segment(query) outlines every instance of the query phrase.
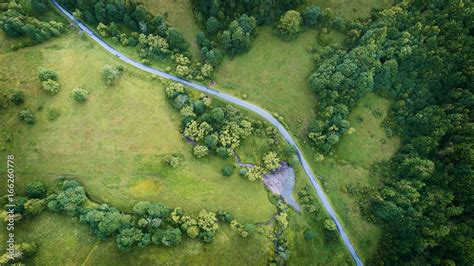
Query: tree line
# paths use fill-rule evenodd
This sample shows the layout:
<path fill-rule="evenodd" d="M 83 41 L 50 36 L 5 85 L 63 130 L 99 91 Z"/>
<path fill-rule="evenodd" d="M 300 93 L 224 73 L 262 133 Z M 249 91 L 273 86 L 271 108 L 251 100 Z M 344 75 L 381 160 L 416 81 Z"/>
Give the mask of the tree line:
<path fill-rule="evenodd" d="M 47 8 L 46 4 L 38 0 L 31 1 L 32 8 L 34 12 L 32 14 L 26 11 L 22 5 L 13 1 L 6 3 L 0 3 L 0 27 L 8 37 L 18 37 L 25 36 L 29 37 L 30 41 L 20 44 L 20 46 L 28 46 L 44 42 L 53 37 L 58 36 L 66 31 L 66 27 L 60 22 L 53 21 L 45 22 L 40 20 L 35 17 L 36 14 L 45 12 Z M 12 47 L 16 49 L 21 47 Z"/>
<path fill-rule="evenodd" d="M 118 249 L 125 252 L 129 251 L 134 247 L 146 247 L 152 245 L 168 247 L 179 245 L 185 238 L 194 239 L 207 243 L 212 242 L 219 228 L 219 223 L 227 223 L 243 238 L 247 238 L 255 232 L 256 225 L 250 224 L 242 224 L 237 221 L 230 212 L 222 210 L 216 212 L 201 210 L 197 215 L 193 215 L 178 207 L 173 209 L 159 202 L 140 201 L 133 206 L 131 213 L 125 213 L 110 205 L 92 202 L 87 196 L 83 186 L 78 181 L 62 179 L 60 190 L 51 193 L 43 183 L 36 181 L 29 183 L 26 187 L 25 196 L 16 196 L 13 205 L 14 215 L 17 222 L 36 216 L 46 210 L 79 218 L 80 222 L 89 225 L 94 235 L 100 240 L 106 240 L 115 236 Z M 16 246 L 19 256 L 12 259 L 5 255 L 0 257 L 0 261 L 7 263 L 19 262 L 26 257 L 33 256 L 37 248 L 37 244 L 24 242 Z M 8 197 L 2 197 L 2 204 L 8 204 Z"/>

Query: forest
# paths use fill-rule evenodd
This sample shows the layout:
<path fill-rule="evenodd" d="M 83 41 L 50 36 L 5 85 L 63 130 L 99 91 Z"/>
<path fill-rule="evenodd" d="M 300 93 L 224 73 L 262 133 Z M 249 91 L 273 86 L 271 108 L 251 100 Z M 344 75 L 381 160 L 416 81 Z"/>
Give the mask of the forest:
<path fill-rule="evenodd" d="M 434 1 L 428 6 L 422 1 L 412 1 L 408 3 L 401 3 L 387 10 L 374 11 L 367 22 L 352 22 L 347 31 L 352 38 L 345 49 L 330 49 L 321 55 L 321 63 L 311 77 L 311 86 L 320 97 L 319 107 L 323 118 L 312 122 L 309 137 L 322 153 L 330 153 L 350 127 L 346 118 L 349 112 L 369 90 L 395 100 L 386 123 L 387 129 L 402 137 L 402 146 L 391 160 L 373 164 L 372 173 L 383 177 L 383 186 L 370 196 L 370 213 L 376 221 L 387 224 L 375 262 L 391 264 L 453 264 L 468 265 L 473 262 L 473 169 L 473 106 L 474 102 L 473 87 L 473 9 L 471 4 L 460 1 Z"/>

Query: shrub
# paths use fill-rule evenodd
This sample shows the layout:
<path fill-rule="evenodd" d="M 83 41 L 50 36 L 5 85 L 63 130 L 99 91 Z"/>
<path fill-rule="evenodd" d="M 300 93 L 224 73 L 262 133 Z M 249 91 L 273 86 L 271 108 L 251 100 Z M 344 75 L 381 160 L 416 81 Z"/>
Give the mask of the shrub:
<path fill-rule="evenodd" d="M 102 76 L 107 85 L 113 85 L 117 83 L 122 74 L 124 69 L 123 66 L 119 65 L 109 65 L 107 64 L 103 66 L 102 71 Z"/>
<path fill-rule="evenodd" d="M 60 116 L 60 110 L 58 109 L 53 108 L 48 110 L 47 118 L 49 121 L 53 121 L 57 120 Z"/>
<path fill-rule="evenodd" d="M 246 168 L 241 168 L 239 171 L 239 175 L 243 177 L 245 177 L 247 175 L 248 171 L 248 169 Z"/>
<path fill-rule="evenodd" d="M 183 159 L 181 155 L 175 154 L 169 154 L 165 156 L 163 161 L 164 161 L 165 164 L 173 168 L 175 168 L 179 166 L 182 163 Z"/>
<path fill-rule="evenodd" d="M 34 116 L 33 115 L 31 110 L 29 109 L 24 109 L 19 112 L 19 116 L 21 120 L 22 121 L 28 124 L 34 124 L 35 120 Z"/>
<path fill-rule="evenodd" d="M 225 158 L 224 159 L 229 157 L 229 151 L 224 147 L 218 147 L 216 150 L 216 151 L 219 157 L 220 156 L 221 158 Z"/>
<path fill-rule="evenodd" d="M 203 158 L 207 156 L 208 154 L 208 148 L 206 146 L 200 145 L 194 146 L 193 153 L 196 158 Z"/>
<path fill-rule="evenodd" d="M 53 95 L 57 94 L 59 92 L 60 88 L 60 84 L 57 82 L 51 79 L 49 79 L 47 80 L 42 82 L 42 89 L 48 93 L 48 94 Z"/>
<path fill-rule="evenodd" d="M 215 148 L 217 145 L 219 140 L 217 135 L 215 134 L 211 134 L 207 136 L 206 136 L 204 140 L 205 145 L 210 148 Z"/>
<path fill-rule="evenodd" d="M 262 167 L 258 166 L 254 166 L 254 167 L 248 169 L 246 176 L 247 179 L 251 181 L 254 181 L 263 179 L 264 172 Z"/>
<path fill-rule="evenodd" d="M 79 103 L 83 103 L 86 102 L 89 95 L 89 91 L 86 90 L 81 88 L 74 88 L 71 94 L 74 100 Z"/>
<path fill-rule="evenodd" d="M 275 152 L 269 152 L 263 157 L 263 161 L 266 169 L 269 171 L 275 170 L 276 169 L 280 167 L 280 160 Z"/>
<path fill-rule="evenodd" d="M 58 79 L 58 75 L 56 71 L 52 70 L 51 70 L 44 69 L 40 70 L 38 74 L 38 78 L 43 82 L 44 81 L 50 80 L 57 81 Z"/>
<path fill-rule="evenodd" d="M 25 192 L 26 190 L 26 195 L 30 198 L 36 198 L 40 199 L 46 197 L 46 191 L 47 191 L 45 186 L 42 182 L 38 181 L 36 181 L 29 183 L 26 187 Z"/>
<path fill-rule="evenodd" d="M 230 213 L 226 211 L 219 210 L 218 212 L 217 210 L 217 217 L 219 221 L 227 223 L 231 223 L 233 219 L 233 215 Z"/>
<path fill-rule="evenodd" d="M 306 230 L 304 233 L 304 236 L 305 240 L 310 240 L 314 239 L 315 235 L 315 233 L 314 232 L 310 230 Z"/>
<path fill-rule="evenodd" d="M 304 26 L 308 27 L 312 27 L 317 25 L 318 21 L 321 11 L 319 6 L 317 6 L 313 5 L 308 7 L 303 11 L 302 16 Z"/>
<path fill-rule="evenodd" d="M 24 103 L 24 93 L 21 91 L 17 91 L 11 95 L 10 94 L 10 98 L 9 96 L 10 101 L 16 105 L 20 105 Z"/>
<path fill-rule="evenodd" d="M 30 199 L 24 204 L 25 212 L 27 215 L 34 216 L 39 214 L 44 210 L 45 206 L 46 203 L 44 199 Z"/>
<path fill-rule="evenodd" d="M 330 232 L 336 231 L 337 228 L 336 225 L 333 220 L 329 219 L 326 219 L 324 222 L 324 228 L 328 231 L 332 231 Z"/>
<path fill-rule="evenodd" d="M 222 174 L 225 176 L 231 176 L 233 173 L 233 167 L 229 165 L 227 165 L 223 167 L 222 170 Z"/>

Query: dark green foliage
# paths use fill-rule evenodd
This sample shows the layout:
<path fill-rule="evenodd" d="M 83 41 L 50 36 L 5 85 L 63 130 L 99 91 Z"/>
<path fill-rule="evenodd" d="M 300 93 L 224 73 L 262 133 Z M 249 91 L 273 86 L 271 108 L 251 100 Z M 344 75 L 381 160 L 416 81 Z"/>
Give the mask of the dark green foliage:
<path fill-rule="evenodd" d="M 167 247 L 175 246 L 179 244 L 181 241 L 182 237 L 182 233 L 180 229 L 169 226 L 165 229 L 160 229 L 155 232 L 152 236 L 151 238 L 152 242 L 156 245 L 163 245 Z"/>
<path fill-rule="evenodd" d="M 26 187 L 25 191 L 27 196 L 30 198 L 36 198 L 40 199 L 46 197 L 46 193 L 47 191 L 45 186 L 42 182 L 38 181 L 34 181 L 34 182 L 29 183 Z"/>
<path fill-rule="evenodd" d="M 170 211 L 168 207 L 163 204 L 159 203 L 142 202 L 138 202 L 133 208 L 133 213 L 139 216 L 145 216 L 150 218 L 151 219 L 163 219 L 169 216 Z"/>
<path fill-rule="evenodd" d="M 193 112 L 197 114 L 198 115 L 199 115 L 203 114 L 206 110 L 206 108 L 202 100 L 197 100 L 193 102 Z"/>
<path fill-rule="evenodd" d="M 136 228 L 132 227 L 133 228 L 127 228 L 120 230 L 120 232 L 117 236 L 116 240 L 118 248 L 122 251 L 126 252 L 130 250 L 135 244 L 137 244 L 141 243 L 143 238 L 145 237 L 142 231 Z"/>
<path fill-rule="evenodd" d="M 24 101 L 25 97 L 23 92 L 21 91 L 16 91 L 16 92 L 9 96 L 10 101 L 16 105 L 20 105 L 24 103 Z"/>
<path fill-rule="evenodd" d="M 228 29 L 222 33 L 222 41 L 223 49 L 232 57 L 242 53 L 246 52 L 250 49 L 251 43 L 254 37 L 254 32 L 256 25 L 255 18 L 246 15 L 242 15 L 241 17 L 235 20 L 230 23 Z"/>
<path fill-rule="evenodd" d="M 131 221 L 131 216 L 119 212 L 116 208 L 110 207 L 106 204 L 101 204 L 98 208 L 90 210 L 80 216 L 80 221 L 83 223 L 89 224 L 92 228 L 95 234 L 99 239 L 104 240 L 116 233 L 122 228 L 129 226 Z"/>
<path fill-rule="evenodd" d="M 47 7 L 45 1 L 43 0 L 31 0 L 31 6 L 34 12 L 39 13 L 37 14 L 42 14 L 47 11 Z"/>
<path fill-rule="evenodd" d="M 305 240 L 313 240 L 315 236 L 315 233 L 313 231 L 309 230 L 305 230 L 304 232 L 304 236 Z"/>
<path fill-rule="evenodd" d="M 309 125 L 309 137 L 321 152 L 330 153 L 350 126 L 346 119 L 349 112 L 368 91 L 374 91 L 395 100 L 388 116 L 387 124 L 391 125 L 391 130 L 402 137 L 401 148 L 392 159 L 373 168 L 370 175 L 377 175 L 384 183 L 370 198 L 370 211 L 378 222 L 384 223 L 384 233 L 373 264 L 397 265 L 414 264 L 418 265 L 445 264 L 470 265 L 474 263 L 473 248 L 474 188 L 472 146 L 474 139 L 472 121 L 472 111 L 474 106 L 472 64 L 474 60 L 472 45 L 472 3 L 457 1 L 433 1 L 428 5 L 422 1 L 402 2 L 389 10 L 373 12 L 369 20 L 345 25 L 329 10 L 325 10 L 320 17 L 320 24 L 340 28 L 348 27 L 349 40 L 346 49 L 330 49 L 322 54 L 315 72 L 311 77 L 311 86 L 320 97 L 319 109 L 320 117 Z M 331 226 L 325 223 L 326 234 L 330 239 Z M 381 112 L 374 112 L 378 117 Z"/>
<path fill-rule="evenodd" d="M 296 7 L 304 1 L 298 0 L 278 0 L 270 2 L 262 1 L 242 1 L 220 0 L 216 1 L 210 0 L 191 0 L 195 11 L 199 13 L 198 20 L 201 24 L 203 24 L 208 21 L 210 17 L 218 18 L 221 23 L 228 23 L 242 14 L 247 14 L 256 18 L 259 24 L 267 24 L 274 21 L 283 13 L 288 10 Z"/>
<path fill-rule="evenodd" d="M 213 123 L 220 124 L 224 121 L 225 117 L 225 114 L 222 108 L 218 107 L 217 107 L 213 109 L 212 108 L 211 114 L 211 118 Z"/>
<path fill-rule="evenodd" d="M 167 39 L 169 43 L 171 50 L 173 50 L 176 52 L 183 52 L 187 50 L 189 45 L 188 44 L 184 39 L 181 33 L 175 29 L 174 28 L 170 28 L 167 32 Z"/>
<path fill-rule="evenodd" d="M 70 215 L 74 215 L 78 213 L 83 204 L 87 199 L 84 190 L 82 186 L 67 186 L 66 184 L 65 189 L 63 185 L 63 191 L 56 194 L 53 194 L 47 198 L 48 200 L 48 209 L 54 212 L 64 212 Z"/>
<path fill-rule="evenodd" d="M 9 210 L 12 208 L 14 212 L 14 213 L 23 214 L 25 210 L 25 203 L 27 202 L 27 198 L 19 196 L 15 196 L 17 197 L 14 197 L 14 201 L 12 203 L 8 203 L 13 205 L 13 207 L 5 207 L 5 210 Z"/>
<path fill-rule="evenodd" d="M 207 38 L 204 32 L 198 32 L 196 36 L 196 41 L 199 47 L 201 48 L 205 47 L 207 48 L 212 47 L 211 41 Z"/>
<path fill-rule="evenodd" d="M 208 34 L 213 35 L 215 34 L 220 30 L 222 26 L 218 19 L 212 16 L 207 20 L 206 25 L 206 30 Z"/>
<path fill-rule="evenodd" d="M 34 17 L 29 16 L 20 4 L 12 1 L 7 5 L 8 9 L 0 14 L 0 26 L 7 36 L 14 37 L 27 36 L 31 39 L 31 43 L 34 44 L 43 42 L 66 31 L 66 29 L 63 24 L 55 21 L 45 22 L 39 20 Z M 42 0 L 32 0 L 32 8 L 39 13 L 45 11 L 40 11 L 47 8 Z"/>
<path fill-rule="evenodd" d="M 216 214 L 217 217 L 219 221 L 227 223 L 229 223 L 233 220 L 234 220 L 233 216 L 230 212 L 224 211 L 218 211 Z"/>
<path fill-rule="evenodd" d="M 223 167 L 222 170 L 222 174 L 225 176 L 231 176 L 233 173 L 233 167 L 229 165 L 227 165 Z"/>
<path fill-rule="evenodd" d="M 81 184 L 78 182 L 74 180 L 66 180 L 64 181 L 62 186 L 63 190 L 66 190 L 78 187 L 81 187 Z"/>
<path fill-rule="evenodd" d="M 218 147 L 216 150 L 217 153 L 219 157 L 224 158 L 224 159 L 229 157 L 229 153 L 225 147 Z"/>
<path fill-rule="evenodd" d="M 211 134 L 207 136 L 206 136 L 204 140 L 205 145 L 210 148 L 212 149 L 216 148 L 217 145 L 219 140 L 217 135 L 215 134 Z"/>
<path fill-rule="evenodd" d="M 202 241 L 206 243 L 210 243 L 214 240 L 215 234 L 214 232 L 210 231 L 201 231 L 198 236 Z"/>
<path fill-rule="evenodd" d="M 321 11 L 319 6 L 312 5 L 312 6 L 307 7 L 303 12 L 302 14 L 303 24 L 306 27 L 313 27 L 317 25 L 318 23 L 318 21 Z"/>
<path fill-rule="evenodd" d="M 31 110 L 29 109 L 24 109 L 19 112 L 19 114 L 20 120 L 28 124 L 33 124 L 35 123 L 35 119 Z"/>

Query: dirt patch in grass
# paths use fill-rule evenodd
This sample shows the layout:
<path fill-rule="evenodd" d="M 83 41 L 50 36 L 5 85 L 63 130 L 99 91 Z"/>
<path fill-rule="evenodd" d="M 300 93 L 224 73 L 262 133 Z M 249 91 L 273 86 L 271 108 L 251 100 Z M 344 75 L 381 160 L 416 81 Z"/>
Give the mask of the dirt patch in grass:
<path fill-rule="evenodd" d="M 282 162 L 280 167 L 274 171 L 269 174 L 264 175 L 264 182 L 268 189 L 274 193 L 282 196 L 286 203 L 293 207 L 295 210 L 300 211 L 301 209 L 299 205 L 295 200 L 292 194 L 295 183 L 295 172 L 293 168 L 286 162 Z"/>

